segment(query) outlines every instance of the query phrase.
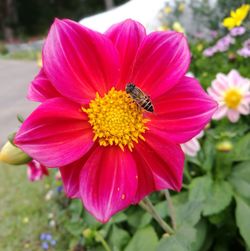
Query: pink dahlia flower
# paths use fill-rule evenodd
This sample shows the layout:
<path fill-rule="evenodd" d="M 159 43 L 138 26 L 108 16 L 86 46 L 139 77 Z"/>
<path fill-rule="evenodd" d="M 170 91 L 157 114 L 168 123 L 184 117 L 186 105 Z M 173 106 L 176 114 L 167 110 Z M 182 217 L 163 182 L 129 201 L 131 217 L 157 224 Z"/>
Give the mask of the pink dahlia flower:
<path fill-rule="evenodd" d="M 37 161 L 36 160 L 32 160 L 26 165 L 28 165 L 27 172 L 28 179 L 33 182 L 33 181 L 37 181 L 42 179 L 44 176 L 48 176 L 49 174 L 48 169 L 43 165 Z"/>
<path fill-rule="evenodd" d="M 232 122 L 236 122 L 240 119 L 240 114 L 247 115 L 250 113 L 250 80 L 242 77 L 237 70 L 231 70 L 227 76 L 221 73 L 217 74 L 216 79 L 212 83 L 211 87 L 208 90 L 209 95 L 215 99 L 218 102 L 219 106 L 213 117 L 214 119 L 218 120 L 226 116 Z"/>
<path fill-rule="evenodd" d="M 132 204 L 136 204 L 145 196 L 155 190 L 167 189 L 180 190 L 182 185 L 182 178 L 184 158 L 180 145 L 198 134 L 209 121 L 217 105 L 203 90 L 195 78 L 185 77 L 190 61 L 190 54 L 185 35 L 173 31 L 156 32 L 146 35 L 145 28 L 137 21 L 129 20 L 113 25 L 105 34 L 98 33 L 69 20 L 56 20 L 50 30 L 43 49 L 43 68 L 30 86 L 28 98 L 42 103 L 23 123 L 15 139 L 15 144 L 43 164 L 50 167 L 59 167 L 66 192 L 69 197 L 82 199 L 85 208 L 100 221 L 105 222 L 115 213 Z M 147 95 L 149 95 L 154 107 L 155 113 L 147 112 L 139 107 L 125 91 L 127 83 L 133 83 Z"/>

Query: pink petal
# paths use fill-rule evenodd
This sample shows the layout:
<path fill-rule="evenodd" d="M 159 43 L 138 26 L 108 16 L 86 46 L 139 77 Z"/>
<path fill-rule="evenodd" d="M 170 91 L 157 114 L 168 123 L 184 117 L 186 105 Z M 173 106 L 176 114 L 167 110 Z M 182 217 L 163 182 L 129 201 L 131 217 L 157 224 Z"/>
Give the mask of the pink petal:
<path fill-rule="evenodd" d="M 190 54 L 187 41 L 183 34 L 171 31 L 169 32 L 154 32 L 150 34 L 143 40 L 136 56 L 134 68 L 131 80 L 146 93 L 154 99 L 173 87 L 186 73 L 190 62 Z"/>
<path fill-rule="evenodd" d="M 28 179 L 33 182 L 34 181 L 42 180 L 43 176 L 48 176 L 49 174 L 48 169 L 36 160 L 32 160 L 26 165 L 28 166 L 27 171 Z"/>
<path fill-rule="evenodd" d="M 238 121 L 240 117 L 240 114 L 237 110 L 229 109 L 227 113 L 228 119 L 232 122 L 234 123 Z"/>
<path fill-rule="evenodd" d="M 67 197 L 72 198 L 80 198 L 80 190 L 79 192 L 80 186 L 80 175 L 82 168 L 85 164 L 90 155 L 94 151 L 95 147 L 93 146 L 90 151 L 81 158 L 76 161 L 65 166 L 59 167 L 63 183 L 65 194 L 66 192 Z"/>
<path fill-rule="evenodd" d="M 239 112 L 244 115 L 248 115 L 250 112 L 250 104 L 247 104 L 243 102 L 239 105 L 238 110 Z"/>
<path fill-rule="evenodd" d="M 214 88 L 210 87 L 207 89 L 208 94 L 214 99 L 214 100 L 219 101 L 223 99 L 223 97 L 220 92 L 219 94 Z"/>
<path fill-rule="evenodd" d="M 137 193 L 135 199 L 135 203 L 139 202 L 143 197 L 152 192 L 156 190 L 169 189 L 180 191 L 182 185 L 182 181 L 184 164 L 184 155 L 179 145 L 172 143 L 168 139 L 164 138 L 155 131 L 148 131 L 145 136 L 146 142 L 141 142 L 135 146 L 135 152 L 134 157 L 136 160 L 138 171 L 138 186 Z"/>
<path fill-rule="evenodd" d="M 228 86 L 225 86 L 223 82 L 222 82 L 217 79 L 216 79 L 212 81 L 212 88 L 214 92 L 215 94 L 216 92 L 216 95 L 220 97 L 224 95 L 223 94 L 228 88 Z"/>
<path fill-rule="evenodd" d="M 184 143 L 192 138 L 200 132 L 210 120 L 217 107 L 217 103 L 206 94 L 196 79 L 187 77 L 183 77 L 177 85 L 168 92 L 163 95 L 154 101 L 155 111 L 155 115 L 151 115 L 151 120 L 148 125 L 153 128 L 157 129 L 160 134 L 164 137 L 166 137 L 170 140 L 177 143 Z"/>
<path fill-rule="evenodd" d="M 88 103 L 89 100 L 95 97 L 95 93 L 97 92 L 101 95 L 107 92 L 110 88 L 116 84 L 119 76 L 119 60 L 117 51 L 110 40 L 106 36 L 86 28 L 75 22 L 68 20 L 61 20 L 56 19 L 50 30 L 49 34 L 46 40 L 43 51 L 43 61 L 46 74 L 57 90 L 64 96 L 74 101 L 81 103 Z"/>
<path fill-rule="evenodd" d="M 117 147 L 98 147 L 91 155 L 85 164 L 82 169 L 80 180 L 80 189 L 81 195 L 84 205 L 89 212 L 94 215 L 96 219 L 102 222 L 108 221 L 112 215 L 130 205 L 134 198 L 137 187 L 137 173 L 135 163 L 131 153 L 128 151 L 123 152 Z"/>
<path fill-rule="evenodd" d="M 120 58 L 121 66 L 121 75 L 120 80 L 117 86 L 118 89 L 125 89 L 125 85 L 130 81 L 130 77 L 133 67 L 134 60 L 138 49 L 143 39 L 146 35 L 146 32 L 144 26 L 137 22 L 130 19 L 128 19 L 120 23 L 114 25 L 105 33 L 112 41 L 118 50 Z"/>
<path fill-rule="evenodd" d="M 218 120 L 219 120 L 224 117 L 226 116 L 228 109 L 226 105 L 222 105 L 218 107 L 218 108 L 213 115 L 213 119 Z"/>
<path fill-rule="evenodd" d="M 54 87 L 48 79 L 43 69 L 41 69 L 37 76 L 35 78 L 31 83 L 29 86 L 29 88 L 27 98 L 33 101 L 43 102 L 48 99 L 56 97 L 60 97 L 61 95 Z"/>
<path fill-rule="evenodd" d="M 243 79 L 240 75 L 238 71 L 234 69 L 230 71 L 228 75 L 228 79 L 229 79 L 231 85 L 234 86 L 238 86 L 239 84 Z"/>
<path fill-rule="evenodd" d="M 88 124 L 86 114 L 81 111 L 79 105 L 63 98 L 54 98 L 46 101 L 39 106 L 25 121 L 22 125 L 15 138 L 15 144 L 33 158 L 47 166 L 50 167 L 64 166 L 78 159 L 86 153 L 90 149 L 93 144 L 93 134 L 89 122 Z"/>

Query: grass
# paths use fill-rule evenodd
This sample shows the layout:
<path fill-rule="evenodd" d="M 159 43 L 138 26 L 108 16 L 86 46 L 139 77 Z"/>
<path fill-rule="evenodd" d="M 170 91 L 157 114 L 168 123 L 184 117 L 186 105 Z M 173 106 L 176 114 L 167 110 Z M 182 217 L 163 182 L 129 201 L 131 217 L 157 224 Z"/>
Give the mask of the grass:
<path fill-rule="evenodd" d="M 18 250 L 41 251 L 41 243 L 38 236 L 43 232 L 53 232 L 51 228 L 48 227 L 48 214 L 53 208 L 53 201 L 46 201 L 45 198 L 46 193 L 49 189 L 48 179 L 41 181 L 32 183 L 27 180 L 26 171 L 26 166 L 13 166 L 2 164 L 0 164 L 0 250 L 9 251 Z"/>

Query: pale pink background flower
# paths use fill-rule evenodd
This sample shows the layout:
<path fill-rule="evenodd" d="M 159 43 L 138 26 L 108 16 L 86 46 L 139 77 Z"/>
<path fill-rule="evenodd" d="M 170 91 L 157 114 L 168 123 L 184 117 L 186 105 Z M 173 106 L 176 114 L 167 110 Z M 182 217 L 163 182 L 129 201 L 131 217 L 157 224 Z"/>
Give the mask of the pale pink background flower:
<path fill-rule="evenodd" d="M 230 30 L 230 35 L 234 37 L 237 36 L 241 36 L 242 35 L 246 32 L 246 28 L 242 26 L 240 27 L 236 27 Z"/>
<path fill-rule="evenodd" d="M 15 138 L 16 145 L 43 164 L 50 167 L 59 167 L 64 185 L 64 190 L 69 197 L 81 199 L 86 209 L 100 221 L 105 222 L 114 214 L 132 204 L 136 204 L 147 195 L 155 190 L 170 189 L 180 191 L 182 184 L 184 157 L 180 144 L 189 140 L 200 132 L 209 121 L 217 107 L 217 103 L 206 94 L 196 79 L 185 76 L 190 64 L 190 53 L 186 37 L 181 33 L 171 31 L 146 34 L 144 27 L 136 21 L 128 20 L 114 25 L 104 34 L 93 31 L 70 20 L 56 20 L 50 30 L 43 49 L 43 67 L 30 86 L 28 97 L 32 100 L 43 102 L 23 123 Z M 133 83 L 149 96 L 154 106 L 155 113 L 146 112 L 138 107 L 124 90 L 128 83 Z M 146 127 L 141 126 L 137 121 L 142 121 Z M 133 119 L 127 120 L 133 115 Z"/>
<path fill-rule="evenodd" d="M 29 180 L 32 181 L 36 181 L 41 180 L 44 176 L 48 176 L 49 174 L 48 169 L 43 165 L 37 161 L 35 160 L 31 160 L 27 165 L 27 175 Z"/>
<path fill-rule="evenodd" d="M 200 138 L 204 135 L 204 133 L 202 130 L 199 134 L 187 142 L 183 144 L 181 144 L 181 147 L 184 153 L 189 156 L 194 157 L 196 156 L 200 149 L 200 144 L 198 140 Z"/>
<path fill-rule="evenodd" d="M 214 119 L 218 120 L 223 118 L 227 116 L 231 122 L 236 122 L 240 119 L 240 114 L 244 115 L 248 115 L 250 112 L 250 80 L 242 77 L 237 70 L 232 69 L 227 75 L 220 73 L 216 75 L 216 79 L 213 81 L 211 86 L 208 90 L 209 95 L 215 99 L 218 102 L 219 106 L 217 110 L 213 116 Z"/>
<path fill-rule="evenodd" d="M 237 54 L 241 56 L 246 58 L 250 57 L 250 39 L 247 39 L 245 42 L 244 40 L 243 47 L 237 51 Z"/>

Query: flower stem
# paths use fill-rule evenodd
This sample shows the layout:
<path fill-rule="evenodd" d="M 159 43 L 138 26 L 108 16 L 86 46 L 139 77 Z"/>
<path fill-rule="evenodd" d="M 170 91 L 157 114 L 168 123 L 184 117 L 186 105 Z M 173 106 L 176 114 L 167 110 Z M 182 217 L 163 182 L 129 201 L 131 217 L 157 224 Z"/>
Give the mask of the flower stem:
<path fill-rule="evenodd" d="M 164 191 L 167 202 L 168 207 L 169 211 L 169 214 L 171 219 L 172 225 L 174 230 L 176 230 L 176 216 L 172 200 L 170 194 L 168 190 L 166 190 Z"/>
<path fill-rule="evenodd" d="M 106 251 L 111 251 L 111 249 L 108 244 L 103 237 L 97 230 L 95 233 L 95 235 L 96 241 L 100 242 L 105 250 Z"/>
<path fill-rule="evenodd" d="M 146 197 L 139 203 L 142 208 L 146 210 L 146 211 L 152 215 L 152 216 L 159 224 L 164 231 L 169 234 L 174 234 L 174 230 L 164 221 L 156 210 L 152 203 L 151 202 L 148 197 Z"/>

